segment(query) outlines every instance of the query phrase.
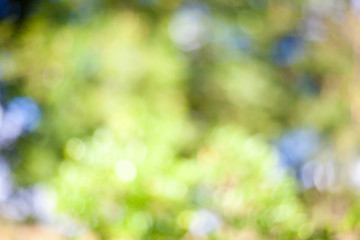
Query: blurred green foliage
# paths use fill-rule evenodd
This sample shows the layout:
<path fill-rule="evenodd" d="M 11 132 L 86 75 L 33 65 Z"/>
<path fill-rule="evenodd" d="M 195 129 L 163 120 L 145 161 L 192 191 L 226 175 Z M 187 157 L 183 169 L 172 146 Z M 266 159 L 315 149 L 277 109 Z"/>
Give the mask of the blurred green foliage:
<path fill-rule="evenodd" d="M 306 12 L 308 1 L 211 1 L 200 4 L 200 16 L 211 39 L 195 49 L 181 49 L 174 39 L 174 17 L 185 3 L 178 1 L 40 1 L 36 9 L 16 35 L 12 23 L 2 22 L 0 29 L 0 44 L 5 47 L 0 55 L 2 82 L 11 97 L 20 95 L 31 96 L 42 109 L 42 122 L 35 132 L 19 139 L 16 145 L 16 154 L 8 156 L 17 185 L 24 186 L 43 183 L 56 192 L 59 212 L 68 214 L 78 224 L 94 231 L 102 239 L 333 239 L 340 234 L 358 230 L 358 208 L 355 196 L 345 188 L 336 192 L 304 189 L 278 165 L 272 142 L 288 129 L 299 126 L 311 126 L 333 142 L 336 156 L 345 162 L 358 154 L 358 85 L 356 81 L 356 37 L 350 33 L 359 20 L 345 9 L 342 23 L 336 22 L 331 15 L 322 17 L 328 33 L 326 40 L 302 42 L 300 54 L 289 58 L 275 52 L 277 42 L 284 38 L 289 46 L 296 46 L 298 40 L 287 36 L 297 36 L 299 25 L 311 11 Z M 241 42 L 227 42 L 233 31 L 240 31 Z"/>

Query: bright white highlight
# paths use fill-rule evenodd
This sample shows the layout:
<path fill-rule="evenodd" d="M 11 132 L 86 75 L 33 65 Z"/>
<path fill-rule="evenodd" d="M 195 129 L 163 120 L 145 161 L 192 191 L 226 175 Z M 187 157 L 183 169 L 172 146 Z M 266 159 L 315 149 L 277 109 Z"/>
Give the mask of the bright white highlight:
<path fill-rule="evenodd" d="M 116 174 L 119 179 L 124 182 L 130 182 L 134 180 L 136 178 L 137 172 L 135 165 L 131 162 L 127 160 L 122 160 L 120 161 L 119 161 L 116 167 Z"/>

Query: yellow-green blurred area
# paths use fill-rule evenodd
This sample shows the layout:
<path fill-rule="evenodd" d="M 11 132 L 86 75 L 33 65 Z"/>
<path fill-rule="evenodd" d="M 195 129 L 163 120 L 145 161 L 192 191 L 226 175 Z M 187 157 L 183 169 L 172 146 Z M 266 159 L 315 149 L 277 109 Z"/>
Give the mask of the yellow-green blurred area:
<path fill-rule="evenodd" d="M 143 0 L 134 1 L 96 0 L 0 0 L 0 239 L 83 239 L 136 240 L 140 239 L 225 240 L 322 239 L 351 240 L 360 238 L 360 144 L 360 31 L 360 0 L 292 0 L 185 1 Z"/>

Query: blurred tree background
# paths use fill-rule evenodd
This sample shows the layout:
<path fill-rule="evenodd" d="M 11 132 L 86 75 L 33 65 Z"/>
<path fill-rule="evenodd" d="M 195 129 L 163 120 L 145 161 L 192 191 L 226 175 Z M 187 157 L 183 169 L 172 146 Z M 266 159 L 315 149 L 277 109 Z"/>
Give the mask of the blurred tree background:
<path fill-rule="evenodd" d="M 214 0 L 208 1 L 116 0 L 0 0 L 0 202 L 1 232 L 5 239 L 30 239 L 32 233 L 35 239 L 314 239 L 333 239 L 348 240 L 360 238 L 360 206 L 358 202 L 360 183 L 359 135 L 360 131 L 360 86 L 358 82 L 360 58 L 360 0 Z"/>

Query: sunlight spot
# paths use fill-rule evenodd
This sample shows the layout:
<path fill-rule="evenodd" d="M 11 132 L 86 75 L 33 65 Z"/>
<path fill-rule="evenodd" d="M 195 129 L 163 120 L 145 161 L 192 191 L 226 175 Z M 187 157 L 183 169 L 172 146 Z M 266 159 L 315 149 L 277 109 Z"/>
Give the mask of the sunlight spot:
<path fill-rule="evenodd" d="M 116 172 L 117 176 L 121 181 L 126 182 L 130 182 L 134 180 L 136 178 L 137 172 L 135 165 L 131 162 L 127 160 L 123 160 L 119 161 L 116 167 Z"/>

